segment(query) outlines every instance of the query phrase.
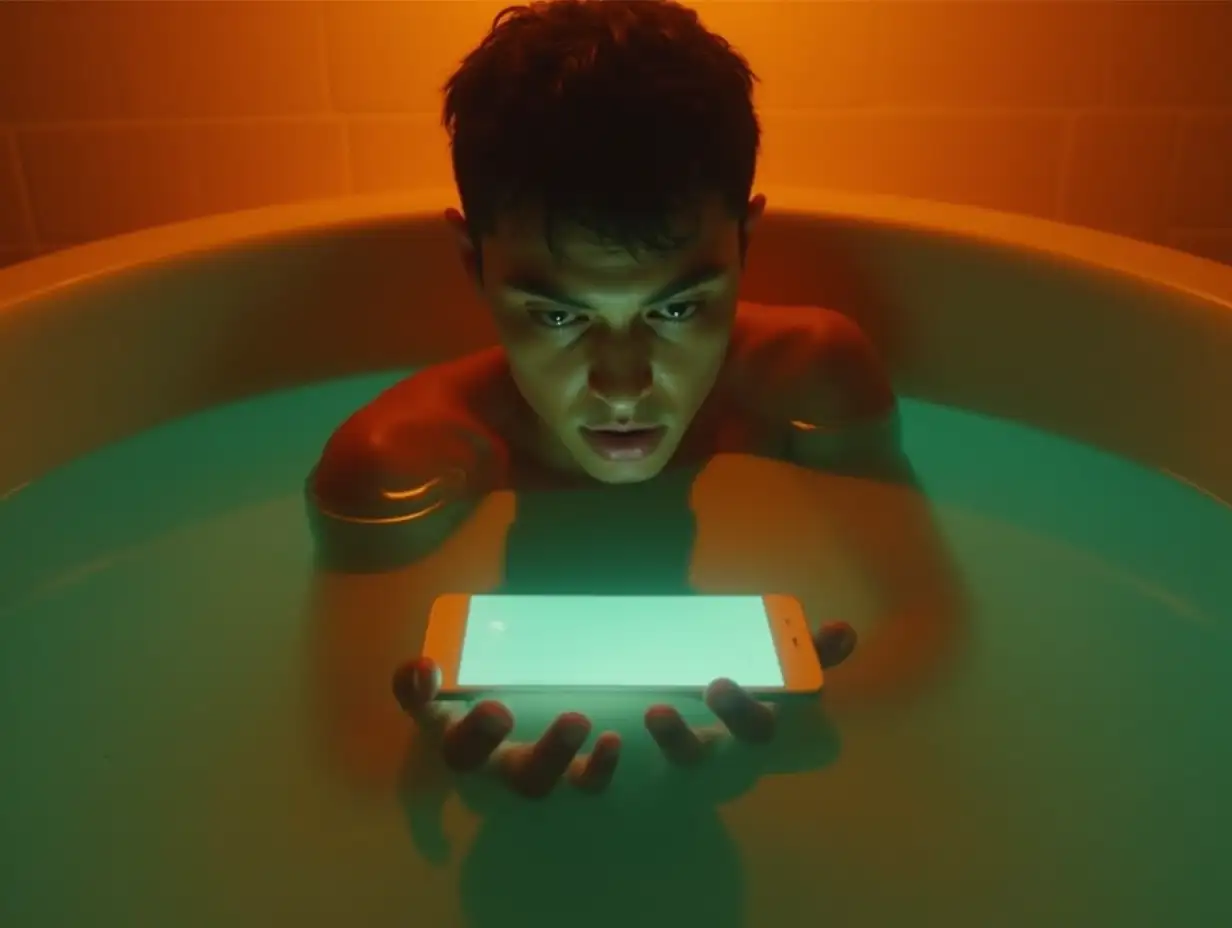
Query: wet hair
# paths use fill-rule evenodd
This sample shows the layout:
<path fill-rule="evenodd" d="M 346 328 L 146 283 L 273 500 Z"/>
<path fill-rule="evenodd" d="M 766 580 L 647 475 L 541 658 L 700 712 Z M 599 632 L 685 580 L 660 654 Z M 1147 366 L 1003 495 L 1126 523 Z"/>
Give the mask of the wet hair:
<path fill-rule="evenodd" d="M 744 220 L 759 148 L 760 128 L 751 95 L 756 77 L 745 60 L 725 39 L 705 29 L 694 11 L 669 0 L 557 0 L 510 7 L 498 14 L 488 35 L 464 60 L 444 88 L 443 122 L 450 136 L 454 176 L 471 235 L 477 246 L 502 216 L 540 209 L 549 248 L 561 223 L 583 228 L 607 244 L 632 251 L 673 249 L 684 242 L 677 221 L 692 214 L 704 199 L 718 195 L 734 219 Z"/>

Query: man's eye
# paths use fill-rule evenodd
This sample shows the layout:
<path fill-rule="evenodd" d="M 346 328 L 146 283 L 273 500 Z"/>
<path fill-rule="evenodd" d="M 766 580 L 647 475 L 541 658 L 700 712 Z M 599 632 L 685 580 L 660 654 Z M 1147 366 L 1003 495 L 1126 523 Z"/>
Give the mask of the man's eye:
<path fill-rule="evenodd" d="M 703 306 L 703 300 L 685 300 L 666 304 L 655 310 L 655 313 L 667 321 L 676 323 L 687 321 L 693 317 Z"/>
<path fill-rule="evenodd" d="M 561 309 L 544 309 L 542 310 L 532 310 L 530 314 L 537 324 L 547 328 L 560 329 L 572 325 L 581 320 L 580 314 L 572 311 Z"/>

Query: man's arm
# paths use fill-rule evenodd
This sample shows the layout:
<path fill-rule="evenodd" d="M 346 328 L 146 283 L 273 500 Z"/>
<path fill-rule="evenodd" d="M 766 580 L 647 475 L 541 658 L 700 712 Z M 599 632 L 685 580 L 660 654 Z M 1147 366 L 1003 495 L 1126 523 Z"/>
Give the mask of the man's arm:
<path fill-rule="evenodd" d="M 501 517 L 471 519 L 482 501 L 498 455 L 462 417 L 443 415 L 391 424 L 385 410 L 368 407 L 343 425 L 332 437 L 305 483 L 305 500 L 317 554 L 309 601 L 311 680 L 321 741 L 333 765 L 353 785 L 387 787 L 399 776 L 410 735 L 404 715 L 389 691 L 391 675 L 419 646 L 432 600 L 441 592 L 482 587 L 499 581 L 500 552 L 492 553 Z"/>
<path fill-rule="evenodd" d="M 788 423 L 784 444 L 786 458 L 817 473 L 826 517 L 830 519 L 852 570 L 861 583 L 875 617 L 852 658 L 831 673 L 833 695 L 843 701 L 863 701 L 911 694 L 937 680 L 961 650 L 966 632 L 966 594 L 912 466 L 902 451 L 900 425 L 892 386 L 874 346 L 854 322 L 827 312 L 813 331 L 809 351 L 798 354 L 797 385 L 781 394 L 786 404 L 778 412 Z"/>
<path fill-rule="evenodd" d="M 618 759 L 619 741 L 601 734 L 589 756 L 578 755 L 577 732 L 591 724 L 568 712 L 557 717 L 535 743 L 517 744 L 508 739 L 514 722 L 508 710 L 492 700 L 481 701 L 463 714 L 436 702 L 436 687 L 425 681 L 426 666 L 408 659 L 420 651 L 431 602 L 443 592 L 492 590 L 500 584 L 505 563 L 504 540 L 513 515 L 511 494 L 492 492 L 507 487 L 505 447 L 463 417 L 444 415 L 384 432 L 363 430 L 352 440 L 345 425 L 331 442 L 308 485 L 308 497 L 320 555 L 313 599 L 315 687 L 323 744 L 352 787 L 429 786 L 425 781 L 405 782 L 434 770 L 432 762 L 413 772 L 405 765 L 413 729 L 429 751 L 416 754 L 421 761 L 435 755 L 455 772 L 491 767 L 514 792 L 536 798 L 546 795 L 560 779 L 570 778 L 583 790 L 604 789 Z"/>
<path fill-rule="evenodd" d="M 333 435 L 305 484 L 305 501 L 320 567 L 356 573 L 387 570 L 413 563 L 437 550 L 474 511 L 479 502 L 496 486 L 501 467 L 496 443 L 461 415 L 443 415 L 376 426 L 360 415 L 347 423 Z"/>

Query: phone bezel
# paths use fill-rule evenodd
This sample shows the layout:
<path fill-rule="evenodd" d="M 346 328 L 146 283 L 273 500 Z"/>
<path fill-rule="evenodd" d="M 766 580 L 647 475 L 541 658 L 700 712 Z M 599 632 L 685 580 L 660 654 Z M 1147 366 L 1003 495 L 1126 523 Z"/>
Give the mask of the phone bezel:
<path fill-rule="evenodd" d="M 431 608 L 422 654 L 436 663 L 441 672 L 440 697 L 446 699 L 468 699 L 500 693 L 550 693 L 565 690 L 587 693 L 645 693 L 651 695 L 676 696 L 696 693 L 698 688 L 691 686 L 664 686 L 654 687 L 632 686 L 458 686 L 457 678 L 472 594 L 443 594 L 436 599 Z M 783 687 L 749 687 L 748 691 L 759 698 L 771 700 L 793 697 L 817 695 L 823 687 L 824 676 L 801 605 L 795 597 L 784 594 L 762 594 L 766 617 L 785 681 Z"/>

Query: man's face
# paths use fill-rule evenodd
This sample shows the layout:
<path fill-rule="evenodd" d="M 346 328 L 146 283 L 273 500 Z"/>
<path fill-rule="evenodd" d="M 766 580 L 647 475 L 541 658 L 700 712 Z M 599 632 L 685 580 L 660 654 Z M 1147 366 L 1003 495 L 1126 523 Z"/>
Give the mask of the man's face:
<path fill-rule="evenodd" d="M 716 199 L 679 230 L 689 235 L 684 246 L 666 253 L 631 252 L 606 245 L 584 229 L 558 227 L 551 250 L 535 216 L 507 218 L 482 243 L 482 293 L 492 309 L 514 381 L 538 420 L 533 439 L 543 456 L 560 466 L 577 468 L 605 483 L 630 483 L 651 478 L 667 464 L 715 382 L 724 359 L 734 319 L 742 262 L 739 226 Z M 759 217 L 765 201 L 760 196 L 751 203 L 748 226 Z M 461 216 L 451 212 L 450 221 L 463 231 Z M 464 255 L 474 267 L 474 252 Z"/>

